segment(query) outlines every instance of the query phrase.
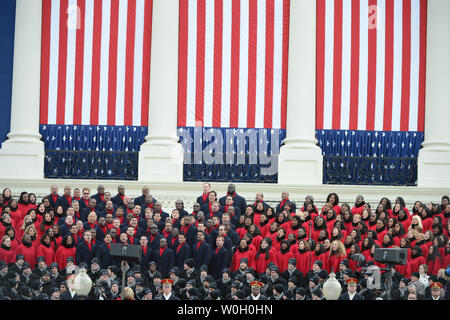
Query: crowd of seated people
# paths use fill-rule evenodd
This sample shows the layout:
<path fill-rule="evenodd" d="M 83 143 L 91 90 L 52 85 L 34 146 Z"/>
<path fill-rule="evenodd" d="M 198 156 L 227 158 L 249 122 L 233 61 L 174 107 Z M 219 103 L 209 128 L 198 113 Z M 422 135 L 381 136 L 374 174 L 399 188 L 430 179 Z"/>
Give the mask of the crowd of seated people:
<path fill-rule="evenodd" d="M 142 195 L 133 199 L 125 193 L 125 186 L 118 186 L 115 196 L 99 185 L 94 195 L 89 188 L 72 188 L 66 185 L 61 195 L 55 185 L 51 186 L 49 194 L 38 201 L 35 194 L 24 191 L 14 198 L 10 188 L 5 188 L 0 196 L 0 299 L 13 300 L 70 300 L 78 297 L 72 283 L 80 269 L 84 268 L 94 284 L 89 299 L 122 300 L 122 262 L 110 256 L 111 244 L 130 244 L 141 246 L 140 262 L 127 262 L 125 299 L 150 300 L 284 300 L 324 300 L 323 286 L 332 272 L 341 285 L 340 300 L 363 300 L 388 299 L 411 300 L 438 300 L 449 299 L 450 261 L 450 204 L 448 196 L 443 196 L 438 203 L 423 203 L 418 200 L 409 209 L 401 196 L 391 200 L 384 196 L 378 203 L 366 203 L 362 195 L 357 195 L 354 203 L 341 203 L 337 193 L 330 193 L 319 208 L 311 195 L 301 199 L 289 199 L 289 192 L 283 192 L 279 203 L 273 206 L 266 202 L 262 193 L 256 193 L 255 200 L 249 201 L 237 193 L 235 184 L 229 184 L 225 195 L 218 195 L 208 183 L 203 183 L 203 193 L 196 199 L 192 208 L 185 208 L 182 200 L 176 200 L 173 209 L 164 208 L 151 194 L 148 186 L 142 187 Z M 402 248 L 407 250 L 407 264 L 390 266 L 374 259 L 376 248 Z M 382 281 L 374 287 L 369 270 L 378 270 Z M 387 274 L 392 281 L 388 285 Z"/>

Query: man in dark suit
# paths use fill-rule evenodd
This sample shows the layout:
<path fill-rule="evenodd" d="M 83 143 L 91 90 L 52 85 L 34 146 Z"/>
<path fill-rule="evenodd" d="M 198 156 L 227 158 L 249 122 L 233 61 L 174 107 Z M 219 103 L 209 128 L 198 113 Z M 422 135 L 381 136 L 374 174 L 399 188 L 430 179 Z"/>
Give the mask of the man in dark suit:
<path fill-rule="evenodd" d="M 354 278 L 350 278 L 346 281 L 347 285 L 347 292 L 341 294 L 338 300 L 366 300 L 363 298 L 365 297 L 360 294 L 356 292 L 358 280 Z"/>
<path fill-rule="evenodd" d="M 197 231 L 197 242 L 194 244 L 193 249 L 193 253 L 195 264 L 195 268 L 198 269 L 203 265 L 209 265 L 211 260 L 211 247 L 205 240 L 205 233 L 201 231 Z"/>
<path fill-rule="evenodd" d="M 156 258 L 154 252 L 148 245 L 148 240 L 146 236 L 141 234 L 140 239 L 140 244 L 142 249 L 141 252 L 141 259 L 140 264 L 141 272 L 144 273 L 147 271 L 148 267 L 150 261 L 155 261 Z"/>
<path fill-rule="evenodd" d="M 277 214 L 283 211 L 284 207 L 286 203 L 289 203 L 291 207 L 294 212 L 296 211 L 296 207 L 295 203 L 289 200 L 289 193 L 285 191 L 286 192 L 282 192 L 282 199 L 280 203 L 276 206 L 276 212 Z"/>
<path fill-rule="evenodd" d="M 245 209 L 247 204 L 245 198 L 237 194 L 235 185 L 231 183 L 231 184 L 228 185 L 227 190 L 227 195 L 219 199 L 219 201 L 220 205 L 225 206 L 226 202 L 226 198 L 229 194 L 232 197 L 233 201 L 235 207 L 239 207 L 240 208 L 240 212 L 245 212 Z"/>
<path fill-rule="evenodd" d="M 149 246 L 152 250 L 156 251 L 159 247 L 159 242 L 162 237 L 162 235 L 158 232 L 158 228 L 156 224 L 151 224 L 149 228 L 146 230 L 145 230 L 143 234 L 147 236 L 149 241 Z"/>
<path fill-rule="evenodd" d="M 112 264 L 112 260 L 110 254 L 111 245 L 112 241 L 112 237 L 110 233 L 107 233 L 104 237 L 103 242 L 99 243 L 96 247 L 95 254 L 95 256 L 99 259 L 101 268 L 106 268 Z"/>
<path fill-rule="evenodd" d="M 176 297 L 172 291 L 172 289 L 173 281 L 170 279 L 163 279 L 161 282 L 163 292 L 162 294 L 158 294 L 158 299 L 163 300 L 181 300 L 177 297 Z"/>
<path fill-rule="evenodd" d="M 263 205 L 264 211 L 265 211 L 271 206 L 265 202 L 264 201 L 264 197 L 263 193 L 259 192 L 258 192 L 255 197 L 255 201 L 252 205 L 255 211 L 258 204 L 258 203 L 262 203 Z"/>
<path fill-rule="evenodd" d="M 210 218 L 213 214 L 214 215 L 212 212 L 212 206 L 213 202 L 217 201 L 217 193 L 214 191 L 210 191 L 208 195 L 208 199 L 206 203 L 202 205 L 201 206 L 201 211 L 204 213 L 205 217 L 206 220 Z M 219 208 L 220 210 L 220 206 L 219 204 Z"/>
<path fill-rule="evenodd" d="M 141 206 L 145 203 L 145 199 L 146 195 L 150 193 L 150 188 L 148 186 L 144 186 L 143 188 L 142 186 L 142 195 L 134 199 L 134 203 L 135 205 L 139 205 Z"/>
<path fill-rule="evenodd" d="M 225 248 L 224 244 L 225 240 L 224 236 L 220 235 L 216 239 L 216 248 L 213 252 L 211 259 L 210 268 L 210 272 L 214 279 L 218 279 L 221 275 L 223 270 L 230 267 L 231 261 L 231 251 Z"/>
<path fill-rule="evenodd" d="M 52 207 L 56 209 L 56 204 L 59 196 L 58 195 L 58 186 L 56 185 L 52 185 L 50 188 L 51 193 L 45 198 L 48 198 L 49 200 L 51 208 Z"/>
<path fill-rule="evenodd" d="M 125 188 L 123 185 L 119 185 L 118 188 L 118 194 L 111 199 L 114 204 L 119 207 L 119 206 L 123 206 L 124 204 L 123 200 L 125 196 Z"/>
<path fill-rule="evenodd" d="M 181 233 L 185 234 L 186 238 L 187 241 L 190 246 L 193 246 L 196 240 L 198 230 L 194 225 L 195 221 L 195 217 L 191 215 L 186 215 L 182 220 L 183 224 L 180 229 L 180 233 Z"/>
<path fill-rule="evenodd" d="M 159 248 L 155 253 L 155 261 L 159 271 L 160 271 L 163 277 L 168 277 L 169 275 L 169 271 L 174 267 L 175 263 L 175 255 L 173 250 L 167 247 L 167 241 L 166 239 L 162 237 L 159 242 L 160 243 Z"/>
<path fill-rule="evenodd" d="M 104 205 L 105 199 L 104 201 L 105 188 L 103 185 L 99 185 L 97 188 L 97 193 L 90 198 L 96 200 L 96 204 L 98 209 L 102 210 L 104 209 Z"/>
<path fill-rule="evenodd" d="M 197 198 L 196 202 L 202 206 L 208 203 L 208 197 L 210 190 L 210 183 L 203 183 L 203 194 Z"/>
<path fill-rule="evenodd" d="M 445 300 L 445 298 L 441 296 L 441 292 L 443 288 L 443 284 L 437 281 L 434 281 L 430 286 L 431 297 L 426 300 Z"/>
<path fill-rule="evenodd" d="M 187 243 L 185 234 L 181 233 L 178 236 L 178 240 L 179 244 L 178 245 L 176 249 L 175 247 L 175 264 L 178 268 L 182 269 L 184 268 L 184 264 L 186 259 L 192 258 L 192 250 L 191 246 Z"/>
<path fill-rule="evenodd" d="M 261 294 L 261 287 L 263 287 L 263 284 L 259 281 L 254 281 L 250 283 L 251 290 L 251 294 L 244 300 L 267 300 L 267 297 Z"/>
<path fill-rule="evenodd" d="M 65 213 L 68 210 L 66 209 L 70 207 L 72 202 L 71 191 L 71 187 L 69 186 L 65 186 L 64 189 L 64 194 L 58 198 L 56 202 L 56 206 L 57 206 L 61 205 L 63 208 Z"/>
<path fill-rule="evenodd" d="M 78 266 L 81 262 L 85 262 L 88 265 L 90 265 L 92 259 L 95 255 L 96 247 L 96 245 L 92 243 L 92 235 L 90 231 L 86 230 L 83 234 L 83 241 L 79 242 L 76 248 L 76 257 L 75 259 Z"/>

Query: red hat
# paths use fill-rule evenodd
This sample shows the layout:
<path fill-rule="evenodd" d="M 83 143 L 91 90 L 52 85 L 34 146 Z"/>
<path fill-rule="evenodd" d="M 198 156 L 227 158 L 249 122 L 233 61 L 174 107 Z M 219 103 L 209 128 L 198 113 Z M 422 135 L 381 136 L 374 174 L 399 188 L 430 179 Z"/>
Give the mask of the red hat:
<path fill-rule="evenodd" d="M 162 285 L 169 284 L 169 285 L 173 285 L 173 281 L 172 280 L 167 278 L 168 279 L 163 279 L 161 282 Z"/>
<path fill-rule="evenodd" d="M 346 280 L 346 283 L 349 284 L 355 284 L 355 286 L 358 282 L 359 281 L 355 278 L 348 278 L 350 279 Z"/>
<path fill-rule="evenodd" d="M 263 287 L 263 283 L 259 281 L 254 281 L 250 283 L 250 286 L 253 288 L 259 288 Z"/>
<path fill-rule="evenodd" d="M 438 282 L 434 282 L 430 285 L 430 289 L 432 290 L 435 289 L 439 289 L 439 290 L 443 288 L 443 287 L 442 283 Z"/>

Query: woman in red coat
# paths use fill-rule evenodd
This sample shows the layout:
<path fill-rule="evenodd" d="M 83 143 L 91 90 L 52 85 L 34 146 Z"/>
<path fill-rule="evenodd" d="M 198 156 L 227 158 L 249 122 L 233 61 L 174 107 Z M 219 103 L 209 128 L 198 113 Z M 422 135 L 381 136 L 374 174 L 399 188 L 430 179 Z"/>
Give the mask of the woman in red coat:
<path fill-rule="evenodd" d="M 10 207 L 10 212 L 12 220 L 14 220 L 16 226 L 19 227 L 19 224 L 22 219 L 22 212 L 18 207 L 18 203 L 16 199 L 12 199 L 9 205 Z"/>
<path fill-rule="evenodd" d="M 261 235 L 264 238 L 267 234 L 269 231 L 270 225 L 270 221 L 266 214 L 262 213 L 260 216 L 259 227 Z"/>
<path fill-rule="evenodd" d="M 345 258 L 346 258 L 345 248 L 344 244 L 341 241 L 335 240 L 331 242 L 330 251 L 326 261 L 326 268 L 329 273 L 331 273 L 331 271 L 338 272 L 339 270 L 339 265 L 341 261 Z"/>
<path fill-rule="evenodd" d="M 327 230 L 327 225 L 325 220 L 323 217 L 317 216 L 314 221 L 312 230 L 310 230 L 311 234 L 311 238 L 316 241 L 317 241 L 319 237 L 320 231 L 325 230 Z"/>
<path fill-rule="evenodd" d="M 421 213 L 422 222 L 423 230 L 422 232 L 424 233 L 429 230 L 432 230 L 433 218 L 433 214 L 431 210 L 427 208 L 424 208 Z"/>
<path fill-rule="evenodd" d="M 30 203 L 29 198 L 29 194 L 26 192 L 22 192 L 19 198 L 18 205 L 18 209 L 20 210 L 22 214 L 21 219 L 22 219 L 28 214 L 29 210 L 33 209 L 36 207 L 34 205 Z"/>
<path fill-rule="evenodd" d="M 315 245 L 313 240 L 313 245 L 314 249 L 312 252 L 310 261 L 310 265 L 308 270 L 311 270 L 313 262 L 317 260 L 320 260 L 322 263 L 322 265 L 325 265 L 326 258 L 325 257 L 324 251 L 325 251 L 324 247 L 322 243 L 315 243 Z"/>
<path fill-rule="evenodd" d="M 281 243 L 280 250 L 276 253 L 277 263 L 280 273 L 286 270 L 287 268 L 289 259 L 293 258 L 294 256 L 290 250 L 290 245 L 288 240 L 283 240 Z"/>
<path fill-rule="evenodd" d="M 297 269 L 303 273 L 305 275 L 310 271 L 312 263 L 312 261 L 318 260 L 317 255 L 313 255 L 313 254 L 314 253 L 310 252 L 310 247 L 309 243 L 305 240 L 299 240 L 298 243 L 298 250 L 295 252 L 294 257 L 297 261 Z M 320 257 L 321 253 L 319 253 Z M 310 261 L 310 257 L 311 255 L 311 259 Z"/>
<path fill-rule="evenodd" d="M 53 222 L 53 218 L 51 217 L 50 213 L 46 212 L 43 216 L 42 221 L 39 226 L 38 231 L 39 237 L 43 237 L 41 236 L 46 233 L 48 229 L 52 228 L 54 224 Z"/>
<path fill-rule="evenodd" d="M 255 271 L 258 273 L 264 273 L 269 263 L 272 262 L 277 265 L 277 259 L 275 254 L 273 250 L 271 250 L 271 242 L 270 238 L 265 237 L 261 242 L 261 245 L 255 256 Z"/>
<path fill-rule="evenodd" d="M 438 275 L 439 269 L 445 268 L 447 266 L 442 266 L 441 263 L 441 259 L 438 246 L 434 245 L 431 245 L 429 249 L 428 255 L 426 259 L 426 263 L 428 266 L 428 274 L 431 274 Z"/>
<path fill-rule="evenodd" d="M 68 257 L 71 257 L 75 259 L 76 255 L 75 241 L 72 235 L 68 235 L 63 238 L 61 245 L 58 248 L 55 254 L 55 260 L 58 264 L 60 268 L 60 270 L 64 269 L 66 265 L 66 261 Z"/>
<path fill-rule="evenodd" d="M 286 232 L 284 228 L 282 227 L 280 227 L 277 231 L 277 235 L 274 240 L 273 238 L 272 241 L 272 248 L 274 248 L 278 253 L 280 250 L 282 241 L 285 240 L 286 240 Z"/>
<path fill-rule="evenodd" d="M 341 211 L 343 212 L 343 218 L 342 220 L 344 224 L 347 231 L 348 232 L 350 232 L 352 229 L 353 216 L 350 210 Z"/>
<path fill-rule="evenodd" d="M 11 241 L 11 247 L 15 252 L 15 250 L 20 243 L 16 237 L 16 233 L 15 229 L 11 227 L 7 227 L 5 231 L 5 235 L 7 235 L 10 237 Z"/>
<path fill-rule="evenodd" d="M 15 250 L 11 248 L 11 240 L 9 236 L 5 235 L 2 238 L 2 243 L 0 247 L 0 260 L 4 261 L 7 265 L 11 263 L 17 262 L 16 261 L 15 256 Z"/>
<path fill-rule="evenodd" d="M 239 245 L 239 246 L 236 251 L 233 255 L 232 262 L 232 270 L 233 272 L 239 269 L 240 263 L 240 262 L 243 258 L 247 258 L 248 260 L 248 267 L 250 267 L 254 268 L 255 262 L 254 258 L 255 254 L 252 250 L 251 252 L 249 245 L 245 239 L 241 239 Z"/>
<path fill-rule="evenodd" d="M 15 228 L 15 223 L 12 219 L 10 215 L 10 214 L 5 213 L 2 218 L 0 222 L 0 238 L 2 238 L 5 234 L 6 229 L 9 227 Z"/>
<path fill-rule="evenodd" d="M 404 237 L 400 239 L 400 243 L 399 247 L 403 249 L 407 249 L 407 262 L 410 261 L 411 257 L 411 248 L 409 239 L 405 237 Z M 406 275 L 407 271 L 407 265 L 396 265 L 395 268 L 396 271 L 403 275 Z"/>
<path fill-rule="evenodd" d="M 384 220 L 380 219 L 378 219 L 377 222 L 377 227 L 375 230 L 377 233 L 377 241 L 378 239 L 379 243 L 383 243 L 383 239 L 384 237 L 387 232 L 386 228 L 386 224 Z"/>
<path fill-rule="evenodd" d="M 51 246 L 51 242 L 50 237 L 48 234 L 44 234 L 41 238 L 40 244 L 38 248 L 37 249 L 37 257 L 42 256 L 43 256 L 48 266 L 53 262 L 55 262 L 55 253 Z"/>
<path fill-rule="evenodd" d="M 403 225 L 405 232 L 409 229 L 409 227 L 411 224 L 411 219 L 406 213 L 404 210 L 400 210 L 399 214 L 398 215 L 398 222 L 399 222 Z"/>
<path fill-rule="evenodd" d="M 407 262 L 407 273 L 404 277 L 410 278 L 411 274 L 414 272 L 418 272 L 420 264 L 426 264 L 426 261 L 424 255 L 423 257 L 422 249 L 421 247 L 416 245 L 416 246 L 412 248 L 410 261 Z"/>
<path fill-rule="evenodd" d="M 334 211 L 337 214 L 335 215 L 340 215 L 341 213 L 341 208 L 339 205 L 339 196 L 335 193 L 331 193 L 327 196 L 326 203 L 326 204 L 330 204 L 330 206 Z M 326 206 L 324 206 L 321 211 L 323 211 L 325 207 Z"/>
<path fill-rule="evenodd" d="M 24 260 L 30 264 L 32 270 L 33 269 L 34 269 L 36 262 L 36 249 L 33 245 L 31 237 L 28 233 L 23 236 L 22 243 L 16 248 L 15 253 L 15 255 L 21 254 L 24 256 Z"/>

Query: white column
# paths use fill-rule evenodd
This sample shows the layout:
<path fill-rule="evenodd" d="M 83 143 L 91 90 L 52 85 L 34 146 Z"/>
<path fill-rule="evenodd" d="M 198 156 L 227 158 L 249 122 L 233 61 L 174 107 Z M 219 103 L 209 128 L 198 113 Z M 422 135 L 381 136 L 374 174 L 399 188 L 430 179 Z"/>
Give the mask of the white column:
<path fill-rule="evenodd" d="M 419 153 L 418 164 L 418 187 L 446 187 L 450 186 L 450 131 L 448 128 L 450 121 L 450 5 L 450 1 L 446 0 L 434 0 L 428 1 L 427 36 L 426 98 L 425 119 L 425 136 L 422 148 Z"/>
<path fill-rule="evenodd" d="M 0 179 L 42 179 L 44 175 L 44 144 L 39 133 L 40 91 L 41 37 L 42 0 L 16 0 L 16 7 L 14 53 L 12 95 L 11 118 L 10 132 L 0 151 Z"/>
<path fill-rule="evenodd" d="M 183 154 L 181 145 L 178 141 L 177 130 L 178 79 L 178 51 L 179 29 L 179 0 L 153 0 L 152 37 L 151 67 L 150 78 L 149 123 L 149 133 L 139 153 L 139 181 L 170 182 L 181 182 L 183 178 Z"/>
<path fill-rule="evenodd" d="M 287 121 L 286 138 L 280 150 L 278 178 L 278 184 L 299 184 L 318 185 L 322 184 L 323 167 L 322 152 L 315 137 L 316 91 L 316 1 L 290 1 L 289 54 L 287 112 Z"/>

